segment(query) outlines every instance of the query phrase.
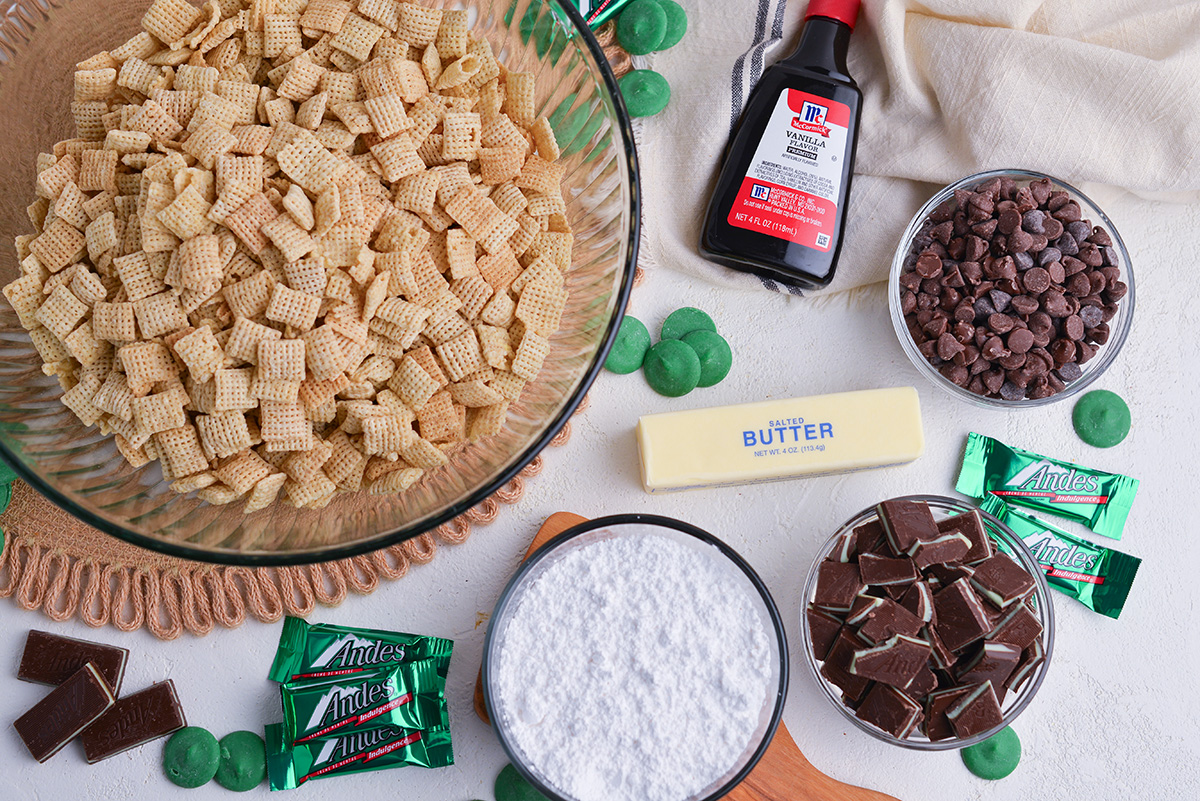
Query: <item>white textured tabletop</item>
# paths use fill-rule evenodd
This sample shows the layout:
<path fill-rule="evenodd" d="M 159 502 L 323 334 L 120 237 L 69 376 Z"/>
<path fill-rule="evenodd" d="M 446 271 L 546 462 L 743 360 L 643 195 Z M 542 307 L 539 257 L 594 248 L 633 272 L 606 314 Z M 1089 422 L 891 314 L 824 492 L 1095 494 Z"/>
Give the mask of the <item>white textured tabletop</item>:
<path fill-rule="evenodd" d="M 786 619 L 793 675 L 783 720 L 814 766 L 838 779 L 878 789 L 905 801 L 960 801 L 964 799 L 1200 799 L 1200 701 L 1190 672 L 1200 659 L 1197 629 L 1196 513 L 1200 417 L 1198 413 L 1200 304 L 1196 299 L 1200 222 L 1193 208 L 1146 203 L 1136 218 L 1114 220 L 1130 247 L 1139 284 L 1134 329 L 1125 349 L 1098 386 L 1122 393 L 1133 411 L 1133 432 L 1119 447 L 1101 451 L 1082 444 L 1070 427 L 1071 401 L 1021 413 L 979 410 L 947 396 L 920 378 L 895 341 L 881 285 L 816 301 L 717 289 L 659 268 L 634 295 L 630 311 L 654 331 L 668 312 L 684 304 L 709 310 L 735 351 L 734 369 L 726 382 L 673 401 L 653 394 L 640 375 L 600 375 L 568 446 L 545 451 L 546 471 L 528 484 L 524 499 L 459 547 L 443 548 L 434 561 L 366 596 L 314 612 L 313 620 L 449 636 L 457 643 L 448 686 L 456 760 L 452 768 L 391 770 L 309 783 L 295 794 L 308 799 L 393 798 L 450 801 L 492 798 L 492 780 L 506 761 L 496 737 L 472 712 L 471 698 L 489 612 L 543 518 L 562 509 L 589 516 L 647 511 L 681 518 L 724 538 L 760 572 Z M 1008 779 L 988 783 L 967 773 L 956 752 L 917 754 L 878 742 L 850 725 L 825 699 L 802 661 L 799 621 L 801 583 L 820 543 L 848 516 L 883 498 L 908 493 L 952 494 L 965 434 L 972 429 L 1022 447 L 1139 477 L 1141 487 L 1121 543 L 1090 536 L 1144 559 L 1121 620 L 1111 621 L 1056 593 L 1057 636 L 1052 664 L 1038 696 L 1015 725 L 1025 748 L 1021 764 Z M 895 385 L 915 385 L 921 394 L 927 454 L 910 466 L 836 477 L 652 496 L 640 489 L 633 426 L 642 413 Z M 265 679 L 280 627 L 255 623 L 169 642 L 73 622 L 58 624 L 3 600 L 0 610 L 0 721 L 11 721 L 40 698 L 46 689 L 14 679 L 21 646 L 30 627 L 129 647 L 126 691 L 173 678 L 190 723 L 220 735 L 239 729 L 259 729 L 281 717 L 276 686 Z M 161 774 L 161 741 L 89 766 L 75 744 L 41 766 L 30 758 L 10 725 L 0 738 L 0 801 L 190 797 L 199 801 L 233 797 L 214 783 L 190 792 L 173 787 Z M 244 797 L 267 796 L 266 785 Z"/>

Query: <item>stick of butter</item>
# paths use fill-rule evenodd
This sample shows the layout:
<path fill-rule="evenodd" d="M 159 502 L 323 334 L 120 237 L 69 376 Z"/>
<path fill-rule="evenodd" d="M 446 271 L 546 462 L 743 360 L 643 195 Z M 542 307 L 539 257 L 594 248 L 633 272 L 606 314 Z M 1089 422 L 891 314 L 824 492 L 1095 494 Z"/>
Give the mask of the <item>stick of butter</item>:
<path fill-rule="evenodd" d="M 832 474 L 905 464 L 923 455 L 924 442 L 917 391 L 911 387 L 897 387 L 641 416 L 637 428 L 642 478 L 647 492 L 683 490 Z"/>

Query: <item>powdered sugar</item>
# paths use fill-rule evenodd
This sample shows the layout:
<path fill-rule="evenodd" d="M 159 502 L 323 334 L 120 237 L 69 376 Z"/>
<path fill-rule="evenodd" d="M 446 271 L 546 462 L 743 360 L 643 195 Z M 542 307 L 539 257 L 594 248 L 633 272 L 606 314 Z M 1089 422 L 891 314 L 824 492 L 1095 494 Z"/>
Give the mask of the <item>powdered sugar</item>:
<path fill-rule="evenodd" d="M 516 599 L 497 651 L 498 702 L 511 741 L 549 785 L 580 801 L 681 801 L 709 788 L 743 764 L 767 719 L 778 680 L 767 621 L 748 581 L 713 545 L 684 543 L 640 526 L 636 533 L 599 537 L 553 558 Z"/>

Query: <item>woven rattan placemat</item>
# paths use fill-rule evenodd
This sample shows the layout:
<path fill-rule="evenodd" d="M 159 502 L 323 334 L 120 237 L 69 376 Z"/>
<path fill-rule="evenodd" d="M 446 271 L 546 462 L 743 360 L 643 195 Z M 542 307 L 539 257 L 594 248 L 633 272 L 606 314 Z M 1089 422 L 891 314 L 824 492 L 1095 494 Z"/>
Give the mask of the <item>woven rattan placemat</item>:
<path fill-rule="evenodd" d="M 543 461 L 539 455 L 501 489 L 465 514 L 414 539 L 349 559 L 301 566 L 254 568 L 216 565 L 175 558 L 134 546 L 96 530 L 58 508 L 22 481 L 13 482 L 11 503 L 0 519 L 4 542 L 0 555 L 0 598 L 10 598 L 22 609 L 37 610 L 60 622 L 76 616 L 92 627 L 110 625 L 125 632 L 144 627 L 163 640 L 171 640 L 186 631 L 201 636 L 218 626 L 234 628 L 250 617 L 263 622 L 275 622 L 285 615 L 307 616 L 319 604 L 337 606 L 351 594 L 370 594 L 382 581 L 402 578 L 412 566 L 431 562 L 440 546 L 465 543 L 475 526 L 493 522 L 504 506 L 518 503 L 524 492 L 525 482 L 542 472 Z M 560 447 L 571 437 L 570 421 L 549 444 Z"/>

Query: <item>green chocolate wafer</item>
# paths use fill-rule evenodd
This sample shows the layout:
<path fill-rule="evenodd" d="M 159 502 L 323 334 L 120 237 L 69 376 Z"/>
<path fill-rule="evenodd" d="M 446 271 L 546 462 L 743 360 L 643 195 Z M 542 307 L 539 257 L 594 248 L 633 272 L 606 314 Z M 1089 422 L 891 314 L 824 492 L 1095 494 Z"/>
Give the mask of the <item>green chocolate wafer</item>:
<path fill-rule="evenodd" d="M 722 381 L 729 373 L 732 362 L 731 348 L 726 340 L 714 331 L 699 329 L 682 336 L 682 341 L 694 349 L 700 359 L 701 369 L 698 387 L 710 387 Z"/>
<path fill-rule="evenodd" d="M 716 325 L 708 314 L 698 308 L 690 307 L 684 307 L 676 310 L 669 315 L 662 324 L 660 335 L 661 340 L 681 339 L 687 334 L 698 330 L 717 331 Z"/>
<path fill-rule="evenodd" d="M 496 801 L 549 801 L 546 797 L 518 773 L 511 764 L 504 767 L 497 777 L 494 786 L 494 794 Z"/>
<path fill-rule="evenodd" d="M 1072 416 L 1075 431 L 1084 442 L 1099 448 L 1113 447 L 1123 441 L 1129 433 L 1131 425 L 1131 417 L 1129 407 L 1119 395 L 1107 390 L 1097 390 L 1086 393 L 1076 404 Z"/>
<path fill-rule="evenodd" d="M 664 10 L 666 17 L 666 26 L 663 38 L 655 50 L 661 51 L 669 49 L 678 43 L 687 31 L 688 21 L 686 13 L 682 6 L 674 0 L 656 0 Z"/>
<path fill-rule="evenodd" d="M 627 314 L 623 319 L 611 350 L 604 364 L 605 369 L 618 374 L 626 374 L 634 372 L 641 367 L 651 343 L 650 335 L 645 325 L 639 320 Z"/>
<path fill-rule="evenodd" d="M 701 373 L 700 358 L 692 347 L 677 339 L 666 339 L 651 347 L 646 356 L 643 366 L 645 378 L 655 392 L 668 397 L 679 397 L 685 395 L 697 387 Z"/>
<path fill-rule="evenodd" d="M 163 767 L 168 779 L 178 786 L 189 789 L 200 787 L 212 779 L 217 772 L 220 761 L 220 749 L 216 738 L 208 731 L 200 727 L 188 726 L 174 733 L 165 745 L 163 755 Z"/>
<path fill-rule="evenodd" d="M 669 102 L 671 92 L 669 84 L 663 76 L 653 70 L 641 69 L 631 71 L 617 81 L 628 112 L 631 117 L 641 117 L 652 116 L 662 111 Z"/>
<path fill-rule="evenodd" d="M 1005 778 L 1015 770 L 1021 758 L 1021 744 L 1018 736 L 1010 727 L 1006 727 L 985 741 L 962 749 L 960 753 L 963 761 L 970 772 L 979 777 L 988 780 L 997 780 Z"/>
<path fill-rule="evenodd" d="M 636 0 L 627 6 L 618 19 L 616 29 L 618 41 L 625 50 L 633 55 L 645 55 L 659 49 L 667 29 L 667 16 L 665 11 L 657 0 Z"/>
<path fill-rule="evenodd" d="M 228 734 L 219 741 L 219 764 L 215 776 L 217 783 L 229 790 L 239 792 L 249 791 L 263 782 L 266 776 L 266 757 L 265 744 L 262 738 L 254 732 L 242 730 Z"/>

